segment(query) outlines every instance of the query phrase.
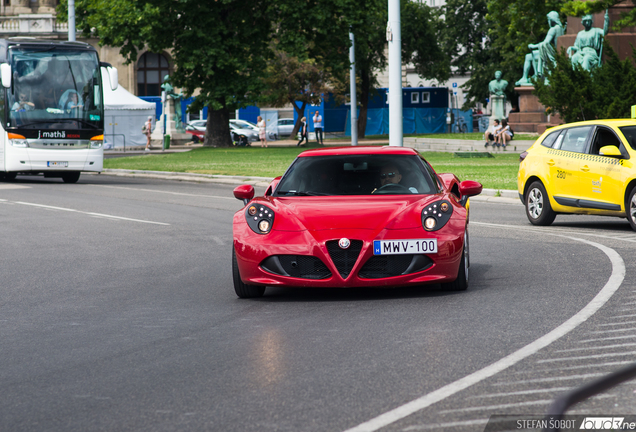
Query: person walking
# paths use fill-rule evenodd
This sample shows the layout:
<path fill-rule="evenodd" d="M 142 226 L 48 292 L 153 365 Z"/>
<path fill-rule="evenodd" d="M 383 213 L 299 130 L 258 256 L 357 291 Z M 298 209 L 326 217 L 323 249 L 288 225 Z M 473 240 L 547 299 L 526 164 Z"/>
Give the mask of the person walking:
<path fill-rule="evenodd" d="M 146 135 L 147 139 L 147 141 L 145 151 L 150 151 L 150 146 L 152 130 L 152 116 L 149 116 L 147 120 L 147 121 L 142 128 L 142 132 Z"/>
<path fill-rule="evenodd" d="M 259 128 L 259 138 L 261 142 L 261 147 L 267 147 L 266 125 L 266 123 L 264 119 L 260 116 L 258 116 L 257 119 L 257 125 Z"/>
<path fill-rule="evenodd" d="M 304 140 L 308 145 L 308 136 L 307 125 L 307 121 L 306 117 L 302 117 L 301 120 L 300 130 L 301 138 L 299 142 L 298 141 L 297 146 L 300 146 L 303 141 Z"/>
<path fill-rule="evenodd" d="M 323 134 L 322 117 L 319 113 L 319 111 L 316 111 L 313 120 L 314 127 L 317 143 L 321 145 L 324 145 L 323 140 Z"/>

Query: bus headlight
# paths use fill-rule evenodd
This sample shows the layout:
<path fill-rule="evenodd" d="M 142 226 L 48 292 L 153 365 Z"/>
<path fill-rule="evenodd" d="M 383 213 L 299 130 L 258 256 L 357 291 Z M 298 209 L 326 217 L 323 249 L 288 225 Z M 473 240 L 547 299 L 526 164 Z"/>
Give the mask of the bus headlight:
<path fill-rule="evenodd" d="M 91 140 L 90 143 L 90 148 L 93 149 L 98 149 L 102 147 L 103 143 L 103 141 L 95 141 Z"/>
<path fill-rule="evenodd" d="M 9 142 L 10 142 L 11 146 L 16 147 L 25 148 L 29 147 L 28 141 L 25 139 L 10 139 Z"/>

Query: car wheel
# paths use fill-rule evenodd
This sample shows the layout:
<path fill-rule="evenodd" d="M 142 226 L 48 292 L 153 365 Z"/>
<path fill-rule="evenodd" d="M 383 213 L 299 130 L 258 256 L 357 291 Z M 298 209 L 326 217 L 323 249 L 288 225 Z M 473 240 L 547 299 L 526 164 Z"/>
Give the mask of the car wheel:
<path fill-rule="evenodd" d="M 636 232 L 636 187 L 634 187 L 629 194 L 626 203 L 625 207 L 628 220 L 632 229 Z"/>
<path fill-rule="evenodd" d="M 557 214 L 552 210 L 548 196 L 543 185 L 540 181 L 536 181 L 531 184 L 528 190 L 525 201 L 526 212 L 528 220 L 534 225 L 546 226 L 551 224 L 554 220 Z"/>
<path fill-rule="evenodd" d="M 466 230 L 464 240 L 464 245 L 462 255 L 457 277 L 455 281 L 448 283 L 442 283 L 442 289 L 446 291 L 464 291 L 468 288 L 469 270 L 469 252 L 468 233 Z"/>
<path fill-rule="evenodd" d="M 265 289 L 263 286 L 249 285 L 242 282 L 239 271 L 237 261 L 236 254 L 234 248 L 232 250 L 232 267 L 234 288 L 236 293 L 239 298 L 252 298 L 259 297 L 263 296 Z"/>
<path fill-rule="evenodd" d="M 67 173 L 62 176 L 62 179 L 64 183 L 77 183 L 80 177 L 81 172 L 70 172 L 72 173 Z"/>

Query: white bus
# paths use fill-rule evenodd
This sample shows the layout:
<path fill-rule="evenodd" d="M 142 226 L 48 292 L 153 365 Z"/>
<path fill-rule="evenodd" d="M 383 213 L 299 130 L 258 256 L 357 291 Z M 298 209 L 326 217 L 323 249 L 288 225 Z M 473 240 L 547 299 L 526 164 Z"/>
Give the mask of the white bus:
<path fill-rule="evenodd" d="M 104 63 L 100 64 L 96 50 L 87 43 L 40 40 L 25 38 L 0 39 L 0 161 L 0 179 L 11 180 L 18 174 L 42 174 L 46 177 L 61 177 L 65 183 L 76 183 L 82 171 L 102 172 L 103 164 L 104 102 L 100 65 L 110 74 L 110 85 L 113 90 L 117 87 L 117 70 Z"/>

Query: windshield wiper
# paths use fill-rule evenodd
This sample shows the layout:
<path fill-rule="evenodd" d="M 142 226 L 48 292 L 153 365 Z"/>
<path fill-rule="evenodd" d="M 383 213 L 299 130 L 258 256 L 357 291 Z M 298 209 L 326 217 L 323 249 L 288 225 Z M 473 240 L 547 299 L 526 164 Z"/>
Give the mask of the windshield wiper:
<path fill-rule="evenodd" d="M 22 127 L 41 124 L 55 123 L 64 122 L 74 121 L 75 122 L 79 122 L 85 125 L 87 125 L 93 128 L 94 129 L 98 129 L 98 126 L 96 126 L 84 120 L 75 118 L 59 118 L 61 119 L 51 120 L 43 120 L 20 124 L 21 125 L 16 125 L 16 127 Z"/>
<path fill-rule="evenodd" d="M 281 194 L 299 196 L 326 196 L 330 195 L 330 194 L 311 191 L 280 191 L 276 193 L 278 194 L 276 195 Z"/>

